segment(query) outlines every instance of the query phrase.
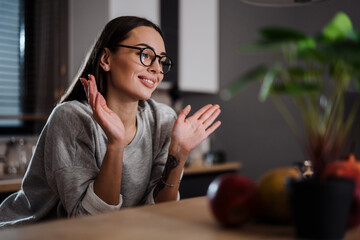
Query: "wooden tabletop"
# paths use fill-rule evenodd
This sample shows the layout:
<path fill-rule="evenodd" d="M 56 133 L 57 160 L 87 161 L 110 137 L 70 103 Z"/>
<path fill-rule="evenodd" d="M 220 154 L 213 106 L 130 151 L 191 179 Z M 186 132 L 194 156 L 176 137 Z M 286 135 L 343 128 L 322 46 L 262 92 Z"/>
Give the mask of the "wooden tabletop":
<path fill-rule="evenodd" d="M 35 240 L 48 239 L 59 240 L 84 239 L 88 240 L 127 239 L 135 239 L 178 240 L 213 240 L 217 239 L 221 240 L 244 239 L 248 240 L 267 239 L 294 239 L 292 226 L 266 225 L 262 225 L 251 223 L 236 229 L 225 229 L 216 223 L 210 212 L 206 197 L 200 197 L 173 202 L 165 203 L 149 206 L 139 207 L 91 216 L 72 219 L 58 220 L 24 227 L 0 230 L 0 240 L 7 240 L 12 239 Z M 346 232 L 345 240 L 356 240 L 360 239 L 360 228 Z"/>

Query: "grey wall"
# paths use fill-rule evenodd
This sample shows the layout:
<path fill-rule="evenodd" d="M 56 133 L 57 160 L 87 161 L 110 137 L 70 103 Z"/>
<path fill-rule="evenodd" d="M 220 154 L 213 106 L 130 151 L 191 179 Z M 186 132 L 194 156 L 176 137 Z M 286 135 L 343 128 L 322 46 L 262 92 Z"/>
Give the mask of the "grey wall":
<path fill-rule="evenodd" d="M 294 162 L 305 160 L 301 150 L 294 136 L 270 100 L 260 104 L 257 97 L 259 88 L 256 84 L 247 88 L 231 100 L 224 102 L 216 95 L 185 94 L 183 99 L 184 105 L 191 104 L 194 109 L 208 103 L 217 103 L 221 105 L 222 113 L 220 119 L 223 124 L 211 138 L 212 150 L 222 150 L 226 152 L 228 161 L 240 161 L 243 165 L 242 172 L 255 180 L 267 170 L 276 167 L 290 165 Z M 334 15 L 338 11 L 344 11 L 350 16 L 356 28 L 360 28 L 360 0 L 331 0 L 310 6 L 291 8 L 270 8 L 251 6 L 243 3 L 239 0 L 220 1 L 220 89 L 224 88 L 253 65 L 261 60 L 270 58 L 264 55 L 242 54 L 237 51 L 238 46 L 254 41 L 257 36 L 257 31 L 261 26 L 274 25 L 297 27 L 304 32 L 311 33 L 318 32 Z"/>
<path fill-rule="evenodd" d="M 69 72 L 69 83 L 71 83 L 89 50 L 92 46 L 96 38 L 100 33 L 103 28 L 109 19 L 109 5 L 108 1 L 92 0 L 70 0 L 69 3 Z"/>

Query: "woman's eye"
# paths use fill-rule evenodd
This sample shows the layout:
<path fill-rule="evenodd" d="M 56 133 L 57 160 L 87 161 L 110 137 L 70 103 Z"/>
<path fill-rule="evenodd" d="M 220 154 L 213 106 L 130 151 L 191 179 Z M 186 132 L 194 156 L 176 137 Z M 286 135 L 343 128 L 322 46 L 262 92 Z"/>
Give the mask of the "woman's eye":
<path fill-rule="evenodd" d="M 145 59 L 149 59 L 150 57 L 150 55 L 145 53 L 142 53 L 142 58 Z"/>

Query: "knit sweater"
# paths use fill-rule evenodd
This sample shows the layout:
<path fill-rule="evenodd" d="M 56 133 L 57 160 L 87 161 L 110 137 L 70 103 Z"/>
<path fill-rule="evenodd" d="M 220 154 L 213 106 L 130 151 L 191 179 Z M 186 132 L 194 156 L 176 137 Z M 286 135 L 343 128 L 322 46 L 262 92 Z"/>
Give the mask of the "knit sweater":
<path fill-rule="evenodd" d="M 121 191 L 119 198 L 119 204 L 115 206 L 107 204 L 94 193 L 93 186 L 94 180 L 98 175 L 107 147 L 107 137 L 98 123 L 94 120 L 89 103 L 76 101 L 66 102 L 55 107 L 39 137 L 36 148 L 22 183 L 22 187 L 20 191 L 9 196 L 0 206 L 0 227 L 19 225 L 46 219 L 77 216 L 99 213 L 137 205 L 154 204 L 153 191 L 155 186 L 162 174 L 167 158 L 171 131 L 177 114 L 165 104 L 158 103 L 151 99 L 146 101 L 140 101 L 137 116 L 137 131 L 131 143 L 124 148 Z"/>

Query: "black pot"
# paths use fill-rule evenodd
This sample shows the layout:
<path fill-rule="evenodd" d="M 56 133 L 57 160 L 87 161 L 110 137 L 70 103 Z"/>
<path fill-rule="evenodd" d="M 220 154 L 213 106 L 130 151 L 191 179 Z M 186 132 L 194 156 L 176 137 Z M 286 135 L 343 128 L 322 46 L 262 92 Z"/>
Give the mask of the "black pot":
<path fill-rule="evenodd" d="M 352 199 L 355 185 L 353 180 L 342 178 L 331 178 L 321 183 L 311 179 L 303 180 L 299 180 L 293 179 L 288 182 L 288 187 L 293 213 L 296 235 L 298 238 L 319 239 L 342 239 L 345 233 Z"/>

